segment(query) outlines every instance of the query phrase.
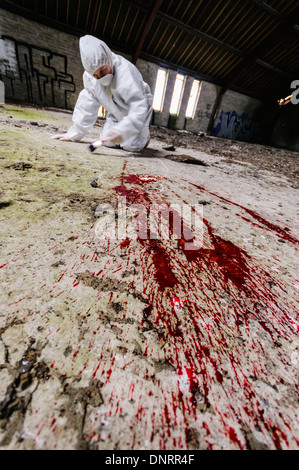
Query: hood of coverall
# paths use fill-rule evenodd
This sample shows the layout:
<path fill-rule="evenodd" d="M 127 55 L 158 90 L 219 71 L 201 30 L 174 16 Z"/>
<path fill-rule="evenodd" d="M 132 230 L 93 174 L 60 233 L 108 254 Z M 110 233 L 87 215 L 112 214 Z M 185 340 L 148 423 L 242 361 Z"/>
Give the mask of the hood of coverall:
<path fill-rule="evenodd" d="M 99 68 L 104 65 L 110 65 L 113 74 L 113 53 L 105 43 L 97 38 L 90 35 L 87 35 L 80 38 L 79 44 L 82 63 L 85 70 L 92 75 Z"/>

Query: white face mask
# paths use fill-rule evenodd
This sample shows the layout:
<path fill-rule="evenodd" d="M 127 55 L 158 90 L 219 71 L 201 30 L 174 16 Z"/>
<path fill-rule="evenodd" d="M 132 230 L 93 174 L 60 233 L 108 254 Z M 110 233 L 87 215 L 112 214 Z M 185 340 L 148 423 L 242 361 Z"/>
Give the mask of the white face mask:
<path fill-rule="evenodd" d="M 97 81 L 99 81 L 101 85 L 106 86 L 110 85 L 111 82 L 113 78 L 113 74 L 108 74 L 106 75 L 100 79 Z"/>

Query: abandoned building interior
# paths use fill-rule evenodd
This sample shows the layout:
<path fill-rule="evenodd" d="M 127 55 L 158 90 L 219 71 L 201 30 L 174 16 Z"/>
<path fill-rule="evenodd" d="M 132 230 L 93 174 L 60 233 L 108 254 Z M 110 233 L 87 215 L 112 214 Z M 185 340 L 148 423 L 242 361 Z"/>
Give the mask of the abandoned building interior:
<path fill-rule="evenodd" d="M 0 450 L 180 450 L 298 450 L 299 439 L 298 373 L 299 369 L 298 261 L 299 51 L 299 7 L 298 0 L 0 0 L 0 226 Z"/>

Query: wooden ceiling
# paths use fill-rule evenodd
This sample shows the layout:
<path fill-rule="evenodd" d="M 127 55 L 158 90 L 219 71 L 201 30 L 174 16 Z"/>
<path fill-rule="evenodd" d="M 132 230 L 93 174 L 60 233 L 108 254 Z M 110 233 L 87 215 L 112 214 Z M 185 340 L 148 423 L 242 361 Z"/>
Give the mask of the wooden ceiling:
<path fill-rule="evenodd" d="M 75 35 L 91 34 L 104 40 L 113 49 L 130 54 L 134 63 L 139 57 L 222 86 L 222 90 L 232 89 L 265 100 L 276 100 L 290 94 L 290 83 L 299 77 L 299 0 L 184 0 L 154 0 L 150 1 L 114 0 L 1 0 L 1 7 L 28 18 Z"/>

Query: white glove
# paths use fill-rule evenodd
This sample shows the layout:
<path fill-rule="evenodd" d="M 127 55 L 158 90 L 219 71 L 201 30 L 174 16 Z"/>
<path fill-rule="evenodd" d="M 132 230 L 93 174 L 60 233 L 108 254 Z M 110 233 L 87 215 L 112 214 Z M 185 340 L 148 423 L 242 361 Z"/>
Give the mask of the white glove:
<path fill-rule="evenodd" d="M 107 136 L 100 140 L 103 142 L 103 143 L 108 141 L 113 143 L 120 144 L 123 140 L 122 136 L 119 132 L 115 131 L 111 131 Z"/>
<path fill-rule="evenodd" d="M 63 133 L 65 134 L 58 134 L 50 137 L 53 139 L 55 139 L 63 141 L 72 141 L 73 139 L 69 137 L 67 133 Z"/>

